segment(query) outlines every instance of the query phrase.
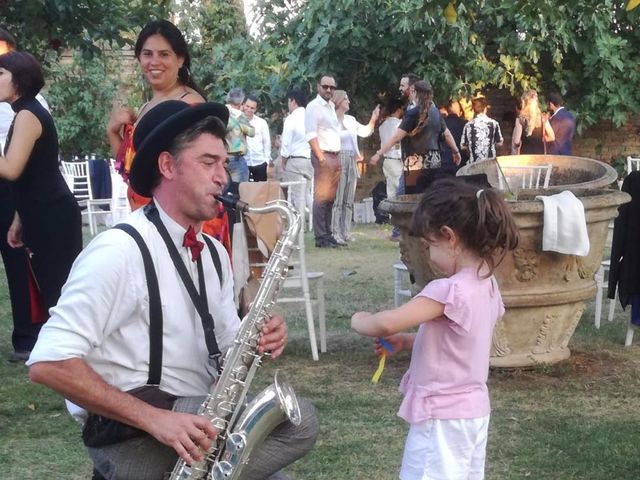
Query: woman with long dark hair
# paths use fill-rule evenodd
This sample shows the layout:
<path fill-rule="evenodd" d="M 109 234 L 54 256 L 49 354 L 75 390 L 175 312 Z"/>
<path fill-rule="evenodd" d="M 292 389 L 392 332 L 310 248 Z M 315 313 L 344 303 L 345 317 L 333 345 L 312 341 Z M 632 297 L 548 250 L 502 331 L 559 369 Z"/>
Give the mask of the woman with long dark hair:
<path fill-rule="evenodd" d="M 399 142 L 401 143 L 404 174 L 405 193 L 418 193 L 418 178 L 424 175 L 429 171 L 441 168 L 441 159 L 439 142 L 443 139 L 452 151 L 454 163 L 458 165 L 461 159 L 459 150 L 438 109 L 433 100 L 433 90 L 431 85 L 428 81 L 420 80 L 413 85 L 410 95 L 411 100 L 415 106 L 407 111 L 395 134 L 381 147 L 371 159 L 374 163 L 378 162 L 381 156 Z"/>
<path fill-rule="evenodd" d="M 131 109 L 118 105 L 112 111 L 107 129 L 108 138 L 113 152 L 116 157 L 116 167 L 127 181 L 134 153 L 132 141 L 134 127 L 146 113 L 159 103 L 168 100 L 178 100 L 188 103 L 201 103 L 205 101 L 204 96 L 192 78 L 190 70 L 191 62 L 188 46 L 180 30 L 173 24 L 165 19 L 149 22 L 140 32 L 135 45 L 134 52 L 146 81 L 151 90 L 151 99 L 143 104 L 136 115 Z M 129 188 L 129 199 L 133 210 L 149 202 L 147 198 L 138 195 Z"/>
<path fill-rule="evenodd" d="M 0 102 L 8 102 L 16 114 L 9 130 L 3 156 L 0 157 L 0 177 L 10 181 L 15 203 L 16 212 L 7 234 L 7 243 L 14 248 L 26 248 L 31 256 L 30 263 L 34 278 L 40 291 L 43 306 L 47 309 L 55 305 L 74 261 L 82 248 L 82 227 L 79 207 L 62 176 L 58 166 L 58 140 L 53 118 L 35 97 L 45 84 L 42 70 L 37 60 L 30 53 L 14 51 L 0 56 Z"/>

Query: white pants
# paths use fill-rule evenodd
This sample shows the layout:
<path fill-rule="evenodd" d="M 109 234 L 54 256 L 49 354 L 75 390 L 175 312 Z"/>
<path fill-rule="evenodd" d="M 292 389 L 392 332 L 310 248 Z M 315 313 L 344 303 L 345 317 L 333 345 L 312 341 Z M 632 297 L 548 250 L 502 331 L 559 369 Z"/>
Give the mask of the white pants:
<path fill-rule="evenodd" d="M 383 166 L 383 173 L 386 179 L 386 188 L 387 198 L 391 199 L 397 196 L 400 180 L 403 174 L 403 162 L 399 159 L 384 157 Z"/>
<path fill-rule="evenodd" d="M 483 418 L 444 420 L 432 419 L 419 424 L 411 425 L 406 441 L 400 474 L 400 480 L 480 480 L 484 479 L 485 456 L 489 421 L 489 415 Z"/>

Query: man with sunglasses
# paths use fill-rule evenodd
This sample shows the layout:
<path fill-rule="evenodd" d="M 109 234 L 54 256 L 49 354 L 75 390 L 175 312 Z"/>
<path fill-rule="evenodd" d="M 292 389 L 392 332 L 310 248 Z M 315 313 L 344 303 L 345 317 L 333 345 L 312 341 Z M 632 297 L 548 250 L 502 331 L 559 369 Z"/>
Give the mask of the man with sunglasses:
<path fill-rule="evenodd" d="M 335 106 L 331 100 L 336 87 L 335 78 L 330 74 L 323 74 L 317 84 L 318 96 L 307 105 L 305 117 L 305 123 L 306 137 L 311 147 L 311 160 L 314 172 L 313 227 L 315 238 L 315 245 L 319 248 L 336 248 L 338 244 L 331 234 L 332 211 L 341 173 L 341 164 L 338 156 L 340 149 L 340 127 L 335 110 Z"/>

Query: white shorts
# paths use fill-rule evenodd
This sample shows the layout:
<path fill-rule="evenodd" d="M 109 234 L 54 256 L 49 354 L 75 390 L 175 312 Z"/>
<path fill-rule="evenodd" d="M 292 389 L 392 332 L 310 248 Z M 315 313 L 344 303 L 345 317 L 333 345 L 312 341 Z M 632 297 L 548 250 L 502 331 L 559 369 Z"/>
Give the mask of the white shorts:
<path fill-rule="evenodd" d="M 484 476 L 485 457 L 489 420 L 489 415 L 481 418 L 445 420 L 431 419 L 419 424 L 411 425 L 407 438 L 399 478 L 403 480 L 482 480 Z"/>

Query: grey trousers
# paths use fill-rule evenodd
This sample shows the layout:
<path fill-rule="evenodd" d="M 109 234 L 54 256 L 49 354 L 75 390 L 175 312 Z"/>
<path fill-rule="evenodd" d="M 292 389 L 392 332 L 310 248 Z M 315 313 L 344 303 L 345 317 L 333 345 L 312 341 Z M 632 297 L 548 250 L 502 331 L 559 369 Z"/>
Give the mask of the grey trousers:
<path fill-rule="evenodd" d="M 341 151 L 339 155 L 341 163 L 341 174 L 332 211 L 332 233 L 334 238 L 340 242 L 345 242 L 349 241 L 353 238 L 351 234 L 355 194 L 358 177 L 355 152 L 347 151 Z"/>
<path fill-rule="evenodd" d="M 299 157 L 291 157 L 287 160 L 283 173 L 283 181 L 298 181 L 303 180 L 307 180 L 306 191 L 302 192 L 297 189 L 292 190 L 291 195 L 291 200 L 295 207 L 299 209 L 301 205 L 305 205 L 305 207 L 311 209 L 313 204 L 312 191 L 313 191 L 312 184 L 314 176 L 314 171 L 309 158 Z"/>
<path fill-rule="evenodd" d="M 304 398 L 298 397 L 302 420 L 298 427 L 287 421 L 276 427 L 261 445 L 256 447 L 242 476 L 245 480 L 278 480 L 288 478 L 278 471 L 303 456 L 313 448 L 319 432 L 318 414 L 312 403 Z M 107 480 L 161 480 L 168 478 L 178 458 L 174 450 L 148 435 L 101 448 L 88 448 L 89 454 L 97 471 Z M 181 404 L 177 411 L 196 412 L 204 398 L 200 397 Z"/>

